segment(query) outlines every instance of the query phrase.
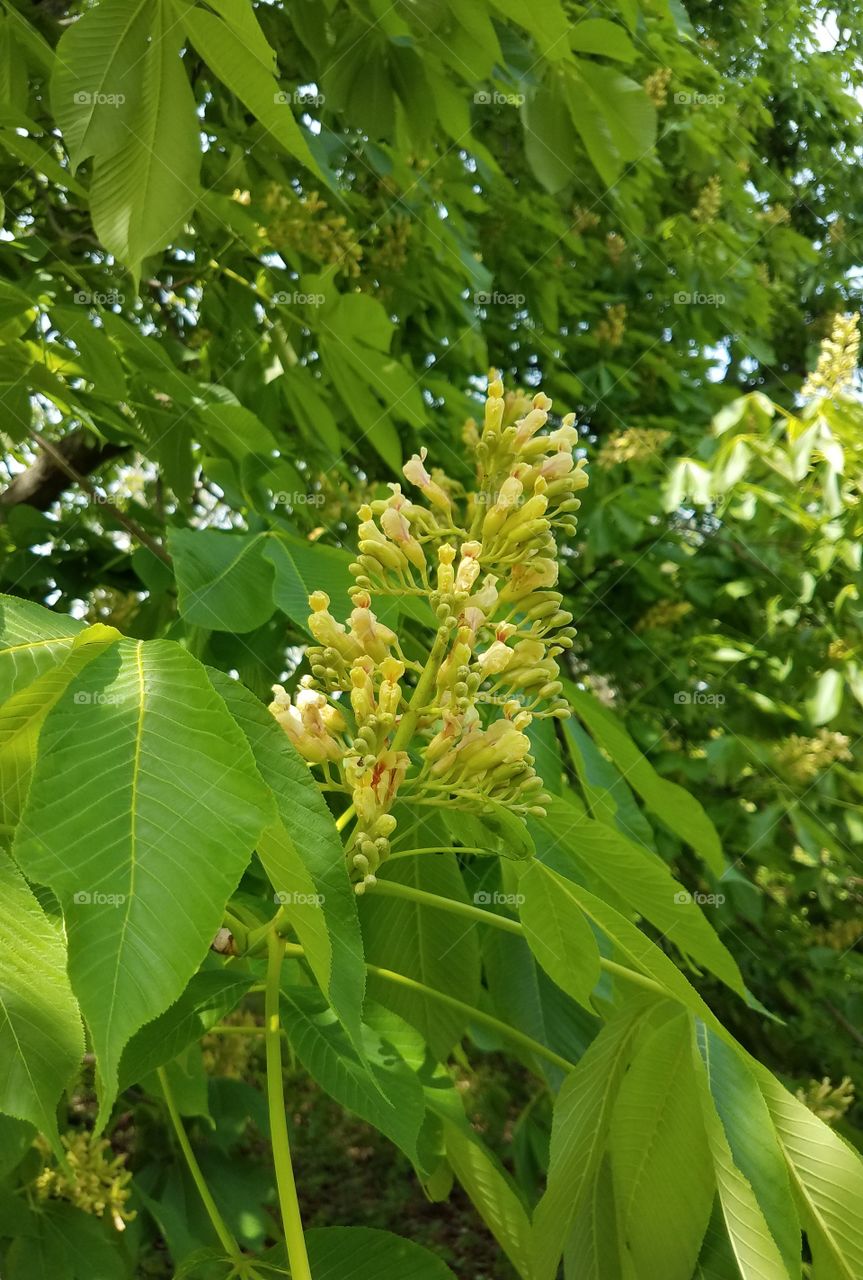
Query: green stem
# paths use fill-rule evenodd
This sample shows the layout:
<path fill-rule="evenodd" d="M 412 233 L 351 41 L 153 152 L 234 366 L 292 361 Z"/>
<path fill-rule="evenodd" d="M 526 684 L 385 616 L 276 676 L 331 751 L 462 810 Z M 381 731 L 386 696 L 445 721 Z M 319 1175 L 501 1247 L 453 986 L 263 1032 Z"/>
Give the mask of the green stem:
<path fill-rule="evenodd" d="M 354 816 L 356 811 L 351 803 L 335 821 L 335 826 L 338 831 L 342 831 Z"/>
<path fill-rule="evenodd" d="M 386 981 L 399 985 L 420 995 L 431 998 L 457 1011 L 471 1021 L 487 1027 L 509 1041 L 520 1046 L 532 1054 L 544 1058 L 567 1072 L 571 1071 L 575 1064 L 559 1055 L 544 1045 L 500 1020 L 453 997 L 396 972 L 367 963 L 368 972 Z"/>
<path fill-rule="evenodd" d="M 274 930 L 268 935 L 268 960 L 265 999 L 267 1089 L 272 1145 L 282 1222 L 292 1280 L 312 1280 L 300 1214 L 290 1149 L 284 1096 L 281 1052 L 280 999 L 280 986 L 282 963 L 286 950 L 285 944 Z"/>
<path fill-rule="evenodd" d="M 470 1021 L 486 1026 L 502 1037 L 522 1047 L 532 1054 L 545 1058 L 567 1072 L 573 1069 L 574 1064 L 537 1041 L 489 1014 L 399 973 L 367 963 L 366 967 L 368 971 L 383 980 L 400 985 L 458 1011 Z M 297 944 L 287 944 L 284 951 L 294 959 L 304 956 L 304 948 Z"/>
<path fill-rule="evenodd" d="M 189 1170 L 213 1227 L 223 1248 L 234 1263 L 242 1265 L 244 1261 L 241 1251 L 221 1215 L 204 1178 L 182 1123 L 164 1068 L 159 1067 L 157 1073 L 173 1129 Z"/>
<path fill-rule="evenodd" d="M 407 710 L 402 717 L 392 743 L 392 751 L 406 750 L 415 732 L 420 711 L 429 701 L 448 642 L 450 633 L 446 627 L 441 627 L 437 634 L 422 674 L 415 688 Z"/>
<path fill-rule="evenodd" d="M 379 879 L 371 892 L 411 900 L 430 907 L 436 907 L 475 922 L 487 924 L 524 938 L 525 932 L 522 924 L 509 918 L 462 902 L 437 895 L 393 881 Z M 600 956 L 600 966 L 608 972 L 665 998 L 669 998 L 669 993 L 658 982 L 643 974 Z"/>
<path fill-rule="evenodd" d="M 488 855 L 489 851 L 483 848 L 471 846 L 451 846 L 437 845 L 433 846 L 393 850 L 389 855 L 388 862 L 400 857 L 427 854 L 433 854 L 447 852 L 458 853 L 471 853 Z"/>

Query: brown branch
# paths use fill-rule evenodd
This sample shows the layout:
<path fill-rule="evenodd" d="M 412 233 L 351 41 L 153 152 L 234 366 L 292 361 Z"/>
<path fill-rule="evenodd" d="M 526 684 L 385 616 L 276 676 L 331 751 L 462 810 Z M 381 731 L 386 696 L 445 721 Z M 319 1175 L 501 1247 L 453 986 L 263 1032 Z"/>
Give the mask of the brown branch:
<path fill-rule="evenodd" d="M 106 509 L 127 532 L 167 565 L 171 565 L 171 558 L 165 549 L 133 519 L 100 493 L 79 467 L 83 462 L 86 469 L 93 470 L 101 463 L 123 452 L 123 447 L 115 445 L 92 445 L 83 431 L 73 432 L 62 441 L 54 444 L 34 430 L 31 434 L 42 450 L 42 454 L 28 470 L 14 480 L 0 496 L 0 509 L 23 502 L 44 511 L 67 488 L 69 479 L 90 495 L 93 500 Z"/>
<path fill-rule="evenodd" d="M 5 509 L 21 504 L 29 505 L 40 511 L 48 510 L 69 486 L 71 477 L 68 468 L 72 468 L 77 476 L 85 476 L 123 453 L 127 447 L 98 441 L 83 428 L 71 432 L 55 445 L 52 453 L 46 450 L 40 453 L 30 467 L 12 480 L 0 494 L 0 522 L 5 518 Z M 56 455 L 62 456 L 66 465 L 61 467 Z"/>

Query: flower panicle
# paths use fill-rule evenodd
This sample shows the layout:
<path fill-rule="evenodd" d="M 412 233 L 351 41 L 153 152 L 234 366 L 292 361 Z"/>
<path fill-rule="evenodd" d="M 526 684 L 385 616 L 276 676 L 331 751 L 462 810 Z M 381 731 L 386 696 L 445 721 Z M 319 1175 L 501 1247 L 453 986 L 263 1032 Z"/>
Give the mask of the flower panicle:
<path fill-rule="evenodd" d="M 476 486 L 470 494 L 429 462 L 425 447 L 404 464 L 407 488 L 391 483 L 389 496 L 361 505 L 349 618 L 342 624 L 330 611 L 330 597 L 318 590 L 311 595 L 309 671 L 293 697 L 276 685 L 270 709 L 310 766 L 336 772 L 358 819 L 346 850 L 358 893 L 373 885 L 377 868 L 390 852 L 396 799 L 477 812 L 497 803 L 523 817 L 544 814 L 545 797 L 526 732 L 535 718 L 567 716 L 557 660 L 572 645 L 575 632 L 558 590 L 558 537 L 575 533 L 578 494 L 588 483 L 584 459 L 573 456 L 579 438 L 573 414 L 550 426 L 551 401 L 544 395 L 505 394 L 501 378 L 491 370 L 483 418 L 464 436 L 476 459 Z M 376 599 L 399 601 L 405 618 L 428 616 L 437 626 L 432 648 L 424 654 L 408 621 L 398 634 L 371 607 Z"/>
<path fill-rule="evenodd" d="M 850 315 L 837 314 L 834 318 L 830 336 L 822 341 L 816 368 L 808 376 L 801 390 L 801 396 L 807 400 L 817 398 L 830 398 L 845 390 L 851 383 L 857 371 L 861 341 L 860 328 L 860 314 L 855 312 Z"/>

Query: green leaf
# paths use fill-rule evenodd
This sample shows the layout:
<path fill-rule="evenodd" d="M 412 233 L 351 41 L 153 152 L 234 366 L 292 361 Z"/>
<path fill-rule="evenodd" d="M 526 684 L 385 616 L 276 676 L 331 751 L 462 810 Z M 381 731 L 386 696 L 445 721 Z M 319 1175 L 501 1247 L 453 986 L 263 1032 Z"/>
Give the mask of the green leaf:
<path fill-rule="evenodd" d="M 142 91 L 148 40 L 152 15 L 152 0 L 103 0 L 89 8 L 66 30 L 58 44 L 51 85 L 52 107 L 74 170 L 89 157 L 115 154 L 127 144 Z"/>
<path fill-rule="evenodd" d="M 573 863 L 600 895 L 605 891 L 623 899 L 665 935 L 680 951 L 708 969 L 739 994 L 745 995 L 745 986 L 737 965 L 689 893 L 675 880 L 662 862 L 611 827 L 580 816 L 566 801 L 553 799 L 548 808 L 548 825 L 556 833 L 555 852 L 546 861 L 565 876 Z"/>
<path fill-rule="evenodd" d="M 330 1227 L 309 1229 L 305 1234 L 309 1260 L 315 1280 L 454 1280 L 454 1275 L 444 1262 L 417 1244 L 386 1231 L 364 1227 Z"/>
<path fill-rule="evenodd" d="M 35 1237 L 27 1236 L 14 1242 L 10 1250 L 4 1275 L 9 1280 L 127 1280 L 128 1272 L 125 1260 L 117 1246 L 115 1232 L 107 1222 L 72 1205 L 53 1201 L 38 1216 L 38 1233 Z"/>
<path fill-rule="evenodd" d="M 588 17 L 575 23 L 570 32 L 570 45 L 575 52 L 602 55 L 626 63 L 634 61 L 636 55 L 636 49 L 626 32 L 618 23 L 602 18 L 592 18 Z"/>
<path fill-rule="evenodd" d="M 316 545 L 295 537 L 280 534 L 272 537 L 267 543 L 265 555 L 272 565 L 275 573 L 272 592 L 275 603 L 293 622 L 307 630 L 307 621 L 310 613 L 309 594 L 316 590 L 324 590 L 330 595 L 335 616 L 340 617 L 349 611 L 348 589 L 354 584 L 348 568 L 353 559 L 348 553 L 334 548 Z"/>
<path fill-rule="evenodd" d="M 61 936 L 43 911 L 31 889 L 6 853 L 0 852 L 0 1112 L 31 1123 L 58 1144 L 55 1112 L 61 1094 L 80 1065 L 84 1049 L 83 1031 L 77 1007 L 66 973 L 66 956 Z"/>
<path fill-rule="evenodd" d="M 754 1069 L 786 1161 L 791 1182 L 813 1258 L 813 1275 L 819 1280 L 858 1280 L 863 1273 L 863 1159 L 805 1106 L 783 1088 L 766 1069 L 756 1064 Z"/>
<path fill-rule="evenodd" d="M 143 79 L 139 90 L 131 95 L 133 111 L 114 152 L 97 154 L 90 191 L 90 202 L 94 228 L 105 248 L 128 266 L 136 280 L 143 260 L 166 246 L 188 220 L 198 200 L 201 153 L 196 105 L 180 55 L 184 42 L 166 0 L 157 0 L 149 41 L 141 60 Z"/>
<path fill-rule="evenodd" d="M 541 863 L 533 862 L 519 879 L 519 891 L 523 899 L 518 909 L 528 943 L 539 962 L 552 979 L 570 996 L 592 1012 L 591 995 L 600 977 L 599 952 L 594 934 L 578 906 L 566 891 L 565 882 Z"/>
<path fill-rule="evenodd" d="M 421 1162 L 418 1142 L 425 1115 L 425 1100 L 419 1079 L 390 1043 L 367 1026 L 364 1030 L 364 1048 L 368 1066 L 361 1059 L 320 994 L 308 988 L 283 987 L 282 997 L 285 1013 L 284 1024 L 291 1046 L 308 1072 L 326 1092 L 348 1110 L 373 1125 L 388 1137 L 418 1166 Z"/>
<path fill-rule="evenodd" d="M 258 855 L 283 910 L 297 932 L 320 987 L 341 1020 L 355 1046 L 362 1044 L 361 1015 L 365 985 L 365 972 L 355 893 L 348 875 L 342 843 L 331 814 L 307 766 L 265 707 L 237 682 L 218 672 L 210 671 L 211 680 L 245 735 L 261 776 L 274 797 L 280 821 L 266 828 L 258 843 Z"/>
<path fill-rule="evenodd" d="M 547 1185 L 534 1214 L 533 1247 L 536 1280 L 554 1280 L 569 1231 L 592 1189 L 600 1167 L 609 1129 L 612 1108 L 620 1085 L 632 1057 L 635 1041 L 654 1006 L 643 1000 L 628 1004 L 612 1016 L 587 1049 L 562 1086 L 554 1105 Z"/>
<path fill-rule="evenodd" d="M 601 114 L 606 124 L 612 144 L 623 161 L 634 162 L 644 157 L 654 146 L 656 135 L 656 110 L 641 85 L 609 67 L 580 60 L 575 92 L 582 92 L 582 109 L 589 109 L 592 103 Z"/>
<path fill-rule="evenodd" d="M 615 715 L 600 705 L 594 697 L 567 681 L 565 685 L 566 694 L 574 709 L 596 740 L 609 754 L 628 782 L 644 801 L 647 806 L 668 828 L 693 847 L 717 877 L 722 876 L 724 865 L 719 837 L 710 818 L 695 798 L 683 788 L 662 778 L 638 749 Z"/>
<path fill-rule="evenodd" d="M 551 74 L 527 99 L 522 109 L 525 152 L 532 170 L 543 187 L 552 194 L 559 192 L 575 179 L 578 169 L 578 162 L 575 149 L 573 124 L 568 110 L 562 78 Z"/>
<path fill-rule="evenodd" d="M 726 1229 L 742 1280 L 785 1280 L 800 1276 L 801 1238 L 787 1173 L 774 1133 L 772 1122 L 756 1081 L 739 1055 L 697 1021 L 695 1027 L 702 1109 Z"/>
<path fill-rule="evenodd" d="M 141 1028 L 125 1046 L 118 1071 L 118 1088 L 121 1092 L 182 1053 L 206 1033 L 211 1025 L 233 1009 L 256 979 L 253 973 L 226 968 L 202 971 L 194 975 L 178 1000 L 158 1017 Z"/>
<path fill-rule="evenodd" d="M 592 1178 L 576 1215 L 564 1255 L 564 1280 L 622 1280 L 621 1241 L 616 1218 L 615 1194 L 610 1164 L 606 1156 Z"/>
<path fill-rule="evenodd" d="M 527 1280 L 533 1276 L 531 1225 L 525 1208 L 504 1170 L 469 1127 L 447 1121 L 444 1125 L 446 1154 L 456 1176 L 484 1221 L 519 1274 Z"/>
<path fill-rule="evenodd" d="M 479 942 L 475 928 L 449 912 L 431 909 L 412 901 L 369 894 L 360 901 L 360 915 L 367 960 L 372 964 L 395 971 L 471 1005 L 479 1000 L 480 972 Z M 419 1029 L 435 1056 L 443 1060 L 466 1029 L 462 1016 L 432 999 L 421 998 L 370 974 L 369 994 Z M 462 902 L 468 900 L 455 858 L 448 853 L 432 858 L 422 856 L 389 861 L 380 873 L 382 878 Z"/>
<path fill-rule="evenodd" d="M 642 1041 L 621 1085 L 612 1116 L 609 1144 L 620 1228 L 634 1276 L 658 1275 L 665 1280 L 691 1280 L 713 1204 L 715 1187 L 693 1063 L 689 1014 L 677 1014 Z"/>
<path fill-rule="evenodd" d="M 480 814 L 459 812 L 453 813 L 444 810 L 442 816 L 454 840 L 464 845 L 482 849 L 488 853 L 519 861 L 527 861 L 535 856 L 535 847 L 524 820 L 497 802 L 486 801 Z"/>
<path fill-rule="evenodd" d="M 287 94 L 281 92 L 268 64 L 257 55 L 262 52 L 247 41 L 238 42 L 235 32 L 220 18 L 199 7 L 179 2 L 176 6 L 191 42 L 212 71 L 258 120 L 266 130 L 287 152 L 318 177 L 324 178 L 309 148 L 302 130 L 293 117 Z"/>
<path fill-rule="evenodd" d="M 175 529 L 170 531 L 168 541 L 177 579 L 180 612 L 187 622 L 210 630 L 244 633 L 261 627 L 273 614 L 273 571 L 269 560 L 264 554 L 269 534 L 228 533 L 216 530 Z"/>
<path fill-rule="evenodd" d="M 34 603 L 3 594 L 0 598 L 0 704 L 16 691 L 31 683 L 44 671 L 59 662 L 71 647 L 75 636 L 86 627 L 84 623 L 72 618 L 60 616 Z"/>
<path fill-rule="evenodd" d="M 806 705 L 807 712 L 814 726 L 824 725 L 835 719 L 842 707 L 844 691 L 844 681 L 842 672 L 834 668 L 826 669 L 818 678 L 814 690 Z"/>
<path fill-rule="evenodd" d="M 45 721 L 25 813 L 16 838 L 16 856 L 29 877 L 52 888 L 63 905 L 68 933 L 70 978 L 93 1037 L 101 1102 L 100 1122 L 104 1124 L 114 1099 L 120 1053 L 131 1036 L 176 1000 L 205 955 L 262 828 L 272 820 L 272 801 L 256 772 L 248 745 L 200 665 L 179 646 L 169 641 L 122 641 L 92 661 L 73 681 Z"/>
<path fill-rule="evenodd" d="M 199 407 L 198 416 L 206 436 L 233 458 L 240 459 L 251 451 L 269 456 L 277 447 L 275 437 L 256 415 L 242 405 L 213 401 Z"/>

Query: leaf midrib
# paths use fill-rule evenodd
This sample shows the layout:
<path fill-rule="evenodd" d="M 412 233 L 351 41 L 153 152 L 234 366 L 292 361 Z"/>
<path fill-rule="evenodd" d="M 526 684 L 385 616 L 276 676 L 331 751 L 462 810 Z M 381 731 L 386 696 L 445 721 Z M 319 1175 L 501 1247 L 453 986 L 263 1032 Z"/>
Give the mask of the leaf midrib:
<path fill-rule="evenodd" d="M 116 953 L 116 960 L 105 1037 L 109 1044 L 117 1002 L 117 990 L 122 964 L 122 958 L 132 905 L 134 901 L 137 864 L 137 819 L 138 789 L 141 765 L 145 702 L 145 690 L 143 656 L 143 642 L 138 641 L 136 645 L 136 663 L 139 686 L 139 709 L 133 757 L 130 810 L 129 883 L 124 910 L 123 921 Z"/>

